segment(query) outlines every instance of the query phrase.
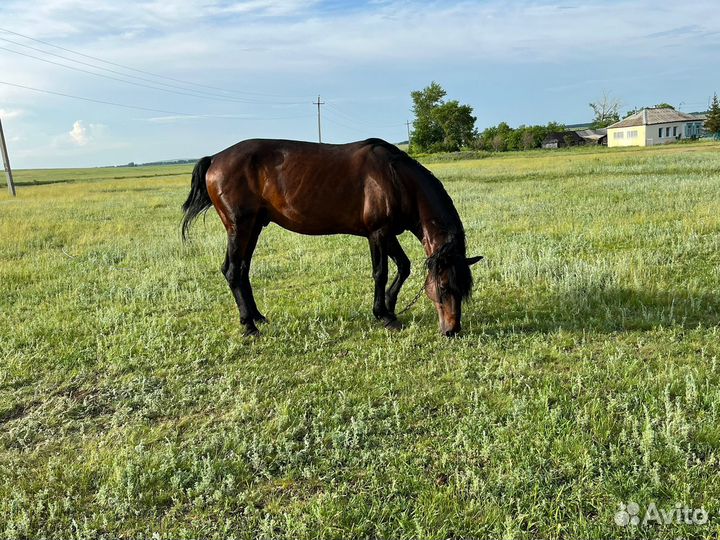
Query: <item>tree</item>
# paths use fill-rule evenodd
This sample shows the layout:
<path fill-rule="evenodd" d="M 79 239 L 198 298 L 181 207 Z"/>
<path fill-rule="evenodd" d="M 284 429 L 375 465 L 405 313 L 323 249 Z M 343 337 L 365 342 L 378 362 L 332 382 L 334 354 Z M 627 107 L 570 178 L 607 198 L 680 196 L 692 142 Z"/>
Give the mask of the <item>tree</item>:
<path fill-rule="evenodd" d="M 435 109 L 434 113 L 443 131 L 444 136 L 442 143 L 443 148 L 447 150 L 458 150 L 464 146 L 468 146 L 477 135 L 477 133 L 474 126 L 476 119 L 472 114 L 473 110 L 469 105 L 460 105 L 457 100 L 452 100 Z"/>
<path fill-rule="evenodd" d="M 456 100 L 445 102 L 446 91 L 437 83 L 433 81 L 430 85 L 422 90 L 411 92 L 415 117 L 411 142 L 411 150 L 421 152 L 444 151 L 455 151 L 465 146 L 469 146 L 477 136 L 475 125 L 476 117 L 472 116 L 473 108 L 468 105 L 462 105 Z"/>
<path fill-rule="evenodd" d="M 607 92 L 604 92 L 601 98 L 595 102 L 588 103 L 593 110 L 595 115 L 590 128 L 596 129 L 606 127 L 618 121 L 619 121 L 619 111 L 622 103 L 617 99 L 613 97 Z"/>
<path fill-rule="evenodd" d="M 704 126 L 707 131 L 713 134 L 717 137 L 720 132 L 720 103 L 718 100 L 717 94 L 715 93 L 711 103 L 710 109 L 709 109 Z"/>
<path fill-rule="evenodd" d="M 502 135 L 498 133 L 492 137 L 491 142 L 491 148 L 496 152 L 505 150 L 505 140 Z"/>
<path fill-rule="evenodd" d="M 523 150 L 528 150 L 534 148 L 537 144 L 535 135 L 532 130 L 532 128 L 525 128 L 522 133 L 521 141 Z"/>
<path fill-rule="evenodd" d="M 446 94 L 445 90 L 438 84 L 433 81 L 430 85 L 422 90 L 411 92 L 411 97 L 413 101 L 413 111 L 415 117 L 410 145 L 411 149 L 419 151 L 426 151 L 433 145 L 442 140 L 443 134 L 441 126 L 433 114 L 433 111 L 442 104 L 442 100 Z"/>
<path fill-rule="evenodd" d="M 507 123 L 502 122 L 496 126 L 488 127 L 480 133 L 475 142 L 475 147 L 481 149 L 492 151 L 523 150 L 540 147 L 543 140 L 549 133 L 553 133 L 564 132 L 566 129 L 564 125 L 552 122 L 544 126 L 537 125 L 529 126 L 522 125 L 515 129 L 511 128 Z"/>

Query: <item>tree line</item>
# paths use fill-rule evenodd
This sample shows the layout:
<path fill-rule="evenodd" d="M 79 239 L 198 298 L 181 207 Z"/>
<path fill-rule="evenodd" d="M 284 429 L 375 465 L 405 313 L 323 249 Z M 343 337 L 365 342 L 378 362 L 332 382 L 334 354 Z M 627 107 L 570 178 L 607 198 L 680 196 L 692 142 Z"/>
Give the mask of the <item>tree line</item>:
<path fill-rule="evenodd" d="M 456 100 L 445 101 L 446 92 L 438 83 L 432 82 L 428 87 L 411 93 L 415 118 L 410 143 L 410 153 L 450 152 L 466 149 L 496 151 L 525 150 L 540 147 L 543 140 L 550 133 L 565 131 L 565 125 L 553 122 L 544 126 L 538 125 L 511 127 L 504 122 L 479 132 L 475 126 L 476 119 L 471 106 L 461 104 Z"/>
<path fill-rule="evenodd" d="M 410 92 L 413 103 L 412 110 L 415 116 L 412 135 L 409 142 L 409 151 L 415 154 L 422 153 L 451 152 L 463 149 L 495 151 L 527 150 L 540 147 L 544 139 L 550 134 L 566 132 L 566 128 L 563 124 L 551 122 L 546 125 L 524 125 L 514 128 L 503 122 L 479 132 L 475 126 L 476 118 L 473 114 L 473 107 L 461 104 L 456 100 L 445 101 L 447 93 L 439 84 L 433 81 L 430 85 L 421 90 Z M 594 114 L 593 122 L 589 126 L 594 129 L 606 127 L 620 120 L 620 101 L 605 93 L 598 101 L 589 104 Z M 706 129 L 711 133 L 720 134 L 720 105 L 715 94 L 705 125 Z M 670 104 L 661 103 L 654 107 L 674 108 Z M 627 112 L 626 117 L 642 109 L 634 109 Z"/>

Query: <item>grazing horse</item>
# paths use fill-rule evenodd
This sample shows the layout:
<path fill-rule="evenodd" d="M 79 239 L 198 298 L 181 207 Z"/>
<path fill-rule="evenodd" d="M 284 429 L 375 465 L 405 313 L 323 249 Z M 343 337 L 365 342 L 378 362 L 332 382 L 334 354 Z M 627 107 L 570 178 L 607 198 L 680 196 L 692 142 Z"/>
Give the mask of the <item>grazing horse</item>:
<path fill-rule="evenodd" d="M 213 156 L 200 159 L 193 171 L 189 196 L 183 206 L 183 238 L 187 239 L 189 225 L 200 213 L 214 206 L 227 231 L 227 252 L 222 270 L 236 301 L 246 336 L 259 334 L 255 323 L 266 321 L 256 305 L 249 279 L 251 259 L 262 228 L 273 222 L 288 230 L 308 235 L 349 234 L 368 238 L 375 282 L 373 313 L 388 329 L 401 329 L 395 311 L 398 294 L 410 271 L 410 263 L 396 236 L 408 229 L 421 241 L 425 251 L 428 274 L 424 288 L 437 310 L 441 332 L 448 337 L 457 334 L 461 327 L 461 302 L 470 296 L 472 285 L 470 266 L 482 257 L 466 258 L 466 244 L 463 226 L 451 199 L 440 182 L 432 173 L 395 146 L 379 139 L 336 145 L 283 140 L 254 139 L 241 142 Z M 397 265 L 397 274 L 386 292 L 389 256 Z"/>

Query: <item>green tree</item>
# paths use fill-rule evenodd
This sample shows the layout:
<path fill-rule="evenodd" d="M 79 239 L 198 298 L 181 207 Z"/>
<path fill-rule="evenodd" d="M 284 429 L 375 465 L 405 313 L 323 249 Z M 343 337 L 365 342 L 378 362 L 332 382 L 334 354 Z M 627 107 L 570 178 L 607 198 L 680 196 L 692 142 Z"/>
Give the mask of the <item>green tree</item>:
<path fill-rule="evenodd" d="M 458 150 L 465 146 L 469 146 L 476 137 L 477 133 L 475 127 L 476 117 L 472 116 L 473 109 L 468 105 L 462 105 L 456 100 L 452 100 L 435 109 L 434 114 L 443 131 L 444 135 L 442 145 L 446 150 Z"/>
<path fill-rule="evenodd" d="M 507 123 L 502 122 L 496 126 L 488 127 L 479 134 L 475 146 L 477 148 L 490 151 L 523 150 L 540 147 L 543 140 L 549 133 L 564 132 L 566 129 L 564 125 L 552 122 L 545 126 L 536 125 L 530 126 L 526 126 L 522 125 L 515 129 L 511 128 Z"/>
<path fill-rule="evenodd" d="M 522 148 L 524 150 L 528 150 L 534 148 L 538 146 L 540 141 L 537 139 L 535 130 L 533 129 L 537 126 L 530 126 L 528 127 L 524 127 L 521 131 L 521 135 L 520 139 Z"/>
<path fill-rule="evenodd" d="M 497 152 L 505 150 L 505 146 L 506 144 L 505 140 L 501 134 L 498 133 L 492 137 L 490 144 L 492 150 Z"/>
<path fill-rule="evenodd" d="M 718 100 L 717 94 L 715 93 L 711 103 L 710 109 L 709 109 L 704 126 L 707 131 L 713 134 L 717 137 L 720 135 L 720 103 Z"/>
<path fill-rule="evenodd" d="M 442 128 L 432 112 L 441 105 L 446 94 L 445 90 L 437 83 L 433 81 L 430 85 L 422 90 L 411 92 L 411 97 L 413 101 L 413 112 L 415 116 L 410 144 L 411 151 L 423 152 L 428 151 L 430 147 L 442 141 L 443 135 Z"/>
<path fill-rule="evenodd" d="M 465 146 L 470 146 L 478 135 L 475 126 L 476 117 L 472 116 L 473 108 L 468 105 L 462 105 L 456 100 L 445 102 L 446 91 L 437 83 L 433 81 L 430 85 L 422 90 L 411 92 L 415 117 L 410 147 L 412 152 L 455 151 Z"/>

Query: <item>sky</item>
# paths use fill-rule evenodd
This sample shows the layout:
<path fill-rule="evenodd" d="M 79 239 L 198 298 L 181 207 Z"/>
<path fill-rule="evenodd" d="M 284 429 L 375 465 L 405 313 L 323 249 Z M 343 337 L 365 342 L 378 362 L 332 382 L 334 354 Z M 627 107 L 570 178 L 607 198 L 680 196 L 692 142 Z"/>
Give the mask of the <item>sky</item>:
<path fill-rule="evenodd" d="M 191 158 L 213 154 L 239 141 L 253 137 L 317 140 L 317 99 L 320 94 L 323 142 L 342 143 L 376 136 L 395 143 L 407 139 L 407 121 L 413 121 L 410 93 L 436 81 L 447 91 L 447 97 L 473 106 L 479 130 L 503 121 L 511 124 L 580 123 L 593 118 L 588 104 L 607 93 L 621 102 L 623 111 L 666 101 L 688 112 L 706 109 L 709 96 L 720 90 L 720 13 L 717 0 L 536 1 L 504 0 L 433 1 L 167 0 L 0 0 L 0 114 L 13 168 L 96 166 Z"/>

